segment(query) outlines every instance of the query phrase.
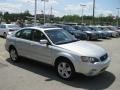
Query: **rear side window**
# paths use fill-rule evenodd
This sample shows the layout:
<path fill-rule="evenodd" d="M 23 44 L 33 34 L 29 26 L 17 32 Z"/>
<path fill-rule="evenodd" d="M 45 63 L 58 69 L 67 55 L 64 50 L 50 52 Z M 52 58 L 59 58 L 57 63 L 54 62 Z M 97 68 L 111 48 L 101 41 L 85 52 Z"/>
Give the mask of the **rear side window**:
<path fill-rule="evenodd" d="M 20 36 L 20 38 L 27 39 L 27 40 L 31 40 L 31 38 L 32 30 L 30 29 L 26 30 L 23 30 Z"/>
<path fill-rule="evenodd" d="M 29 40 L 31 40 L 32 30 L 30 29 L 23 29 L 25 30 L 18 31 L 15 35 L 15 37 L 24 39 Z"/>

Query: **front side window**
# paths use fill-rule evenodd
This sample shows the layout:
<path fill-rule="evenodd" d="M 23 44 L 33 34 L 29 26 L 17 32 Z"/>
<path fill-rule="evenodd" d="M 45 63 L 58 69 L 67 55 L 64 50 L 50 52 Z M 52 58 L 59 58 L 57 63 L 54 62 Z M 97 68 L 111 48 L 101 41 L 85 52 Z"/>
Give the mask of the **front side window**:
<path fill-rule="evenodd" d="M 40 31 L 39 30 L 35 30 L 33 31 L 32 40 L 37 42 L 41 41 L 39 40 L 47 39 L 45 35 Z"/>
<path fill-rule="evenodd" d="M 58 45 L 59 44 L 63 44 L 77 41 L 77 39 L 66 31 L 64 30 L 59 29 L 57 30 L 46 30 L 45 32 L 51 40 L 53 43 Z"/>
<path fill-rule="evenodd" d="M 85 31 L 91 31 L 91 29 L 89 29 L 89 28 L 84 26 L 83 28 L 82 26 L 82 30 Z"/>
<path fill-rule="evenodd" d="M 75 29 L 73 27 L 69 26 L 64 26 L 64 29 L 70 31 L 74 31 Z"/>

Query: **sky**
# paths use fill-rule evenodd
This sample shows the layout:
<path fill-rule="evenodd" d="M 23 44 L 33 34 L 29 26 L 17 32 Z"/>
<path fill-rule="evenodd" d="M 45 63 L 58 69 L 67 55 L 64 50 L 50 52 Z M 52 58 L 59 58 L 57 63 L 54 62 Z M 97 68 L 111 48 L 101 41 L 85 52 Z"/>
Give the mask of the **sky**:
<path fill-rule="evenodd" d="M 60 16 L 60 17 L 64 15 L 72 15 L 76 14 L 81 16 L 82 11 L 82 7 L 79 5 L 82 4 L 86 5 L 83 10 L 84 11 L 83 14 L 86 15 L 92 15 L 93 0 L 48 0 L 50 1 L 46 2 L 46 14 L 50 14 L 51 12 L 51 7 L 53 8 L 52 11 L 52 13 L 56 16 Z M 34 14 L 34 1 L 36 0 L 0 0 L 0 11 L 5 12 L 7 11 L 11 13 L 19 13 L 23 12 L 27 10 L 29 10 L 31 14 Z M 120 8 L 120 0 L 96 0 L 96 3 L 95 16 L 98 16 L 102 15 L 106 16 L 111 14 L 115 16 L 117 15 L 117 11 L 116 8 Z M 44 4 L 41 0 L 37 0 L 37 14 L 43 13 L 42 12 L 44 6 Z"/>

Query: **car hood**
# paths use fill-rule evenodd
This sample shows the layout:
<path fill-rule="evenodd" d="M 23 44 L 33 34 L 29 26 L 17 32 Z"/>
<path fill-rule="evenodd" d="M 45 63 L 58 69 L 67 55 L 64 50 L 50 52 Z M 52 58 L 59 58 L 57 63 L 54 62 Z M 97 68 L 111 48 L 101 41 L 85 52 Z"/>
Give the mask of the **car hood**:
<path fill-rule="evenodd" d="M 115 31 L 108 30 L 108 32 L 114 33 Z"/>
<path fill-rule="evenodd" d="M 99 30 L 96 32 L 103 33 L 103 31 Z"/>
<path fill-rule="evenodd" d="M 84 32 L 89 33 L 93 33 L 95 32 L 89 31 L 85 31 Z"/>
<path fill-rule="evenodd" d="M 98 32 L 92 31 L 86 31 L 84 32 L 89 33 L 96 34 Z"/>
<path fill-rule="evenodd" d="M 75 42 L 67 44 L 57 45 L 58 47 L 71 51 L 76 53 L 80 55 L 81 56 L 86 56 L 95 57 L 99 57 L 105 54 L 106 53 L 105 49 L 102 48 L 97 45 L 84 41 L 79 41 Z"/>
<path fill-rule="evenodd" d="M 100 34 L 104 32 L 101 31 L 95 31 Z"/>
<path fill-rule="evenodd" d="M 77 30 L 75 31 L 71 32 L 73 31 L 69 32 L 75 35 L 75 36 L 86 35 L 85 33 Z"/>

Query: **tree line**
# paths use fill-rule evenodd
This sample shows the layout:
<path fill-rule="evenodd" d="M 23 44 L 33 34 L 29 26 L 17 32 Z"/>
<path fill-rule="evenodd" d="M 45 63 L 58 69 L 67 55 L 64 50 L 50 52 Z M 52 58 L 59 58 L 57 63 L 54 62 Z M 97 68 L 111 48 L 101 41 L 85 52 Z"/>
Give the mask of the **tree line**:
<path fill-rule="evenodd" d="M 26 11 L 22 13 L 15 13 L 3 12 L 5 13 L 0 12 L 0 22 L 7 22 L 5 23 L 16 22 L 18 20 L 25 22 L 24 21 L 26 20 L 32 22 L 33 20 L 33 18 L 29 18 L 29 17 L 33 17 L 34 16 L 30 14 L 29 11 Z M 81 23 L 82 21 L 82 17 L 81 17 L 78 15 L 66 15 L 62 17 L 55 17 L 50 20 L 51 19 L 46 19 L 49 24 L 49 22 L 56 23 L 66 22 L 77 23 Z M 113 16 L 112 15 L 106 16 L 102 16 L 102 15 L 98 17 L 96 17 L 94 18 L 95 22 L 95 24 L 98 24 L 103 25 L 101 24 L 108 25 L 116 25 L 117 19 L 113 19 Z M 93 24 L 92 19 L 93 21 L 93 17 L 91 16 L 83 16 L 84 20 L 84 23 L 91 24 Z M 43 19 L 39 18 L 37 18 L 37 22 L 42 23 L 43 23 Z M 120 17 L 119 20 L 120 22 Z"/>
<path fill-rule="evenodd" d="M 0 22 L 4 22 L 8 23 L 15 22 L 18 20 L 24 21 L 29 19 L 27 18 L 33 16 L 28 12 L 30 11 L 26 11 L 22 13 L 15 13 L 3 12 L 5 13 L 0 12 Z"/>

